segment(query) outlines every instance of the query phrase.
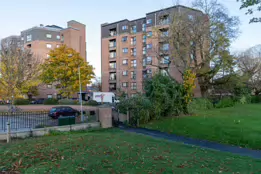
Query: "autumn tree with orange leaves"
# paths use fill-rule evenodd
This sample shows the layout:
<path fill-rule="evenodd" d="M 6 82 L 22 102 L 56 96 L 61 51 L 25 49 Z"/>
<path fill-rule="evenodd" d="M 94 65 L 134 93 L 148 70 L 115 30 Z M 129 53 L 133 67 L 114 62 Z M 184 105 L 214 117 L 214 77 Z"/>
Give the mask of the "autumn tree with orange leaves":
<path fill-rule="evenodd" d="M 42 70 L 41 79 L 44 83 L 49 84 L 51 83 L 56 85 L 59 90 L 60 94 L 65 97 L 70 97 L 74 93 L 79 92 L 79 71 L 80 69 L 81 85 L 84 86 L 91 83 L 91 79 L 94 78 L 93 66 L 92 66 L 82 58 L 78 52 L 71 48 L 69 48 L 65 45 L 63 45 L 58 48 L 51 50 L 49 54 L 50 56 L 44 63 L 41 67 Z"/>

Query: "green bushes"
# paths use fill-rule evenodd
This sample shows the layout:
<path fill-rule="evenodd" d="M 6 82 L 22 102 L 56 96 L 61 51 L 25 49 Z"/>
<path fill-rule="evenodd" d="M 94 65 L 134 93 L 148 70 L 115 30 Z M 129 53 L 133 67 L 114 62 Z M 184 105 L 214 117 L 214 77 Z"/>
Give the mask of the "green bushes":
<path fill-rule="evenodd" d="M 90 106 L 96 106 L 100 104 L 96 101 L 94 100 L 89 100 L 89 102 L 88 100 L 86 104 Z"/>
<path fill-rule="evenodd" d="M 233 99 L 229 98 L 224 98 L 220 100 L 215 106 L 217 108 L 222 108 L 231 107 L 235 106 L 235 101 Z"/>
<path fill-rule="evenodd" d="M 261 96 L 251 96 L 251 103 L 261 103 Z"/>
<path fill-rule="evenodd" d="M 57 102 L 61 105 L 76 105 L 77 103 L 77 101 L 76 100 L 68 99 L 62 99 Z"/>
<path fill-rule="evenodd" d="M 58 100 L 56 99 L 50 98 L 52 99 L 48 99 L 44 100 L 44 105 L 57 105 L 58 104 Z"/>
<path fill-rule="evenodd" d="M 26 99 L 21 99 L 23 98 L 19 99 L 15 99 L 14 101 L 14 105 L 26 105 L 30 104 L 30 101 Z"/>
<path fill-rule="evenodd" d="M 204 98 L 196 98 L 194 99 L 193 99 L 191 103 L 188 105 L 188 109 L 189 113 L 196 113 L 198 111 L 212 109 L 214 107 L 212 102 L 208 99 Z"/>

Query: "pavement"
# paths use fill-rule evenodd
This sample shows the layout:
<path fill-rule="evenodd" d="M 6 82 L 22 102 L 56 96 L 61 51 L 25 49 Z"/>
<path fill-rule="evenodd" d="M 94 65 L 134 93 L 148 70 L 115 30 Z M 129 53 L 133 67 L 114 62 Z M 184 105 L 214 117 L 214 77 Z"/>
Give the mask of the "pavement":
<path fill-rule="evenodd" d="M 204 148 L 211 149 L 223 152 L 228 152 L 239 155 L 244 156 L 246 156 L 257 159 L 261 159 L 261 151 L 244 148 L 233 146 L 212 142 L 205 140 L 201 140 L 180 136 L 178 136 L 174 134 L 170 134 L 154 130 L 143 128 L 133 128 L 125 127 L 124 125 L 120 125 L 119 128 L 127 132 L 132 132 L 134 133 L 146 135 L 151 137 L 165 139 L 171 141 L 183 143 L 188 145 L 192 145 L 197 146 Z"/>

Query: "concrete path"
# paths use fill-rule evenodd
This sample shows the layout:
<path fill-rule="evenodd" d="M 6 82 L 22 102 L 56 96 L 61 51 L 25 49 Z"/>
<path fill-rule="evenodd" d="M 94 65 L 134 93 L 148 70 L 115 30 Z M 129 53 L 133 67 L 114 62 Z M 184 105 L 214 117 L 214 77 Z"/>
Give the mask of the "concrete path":
<path fill-rule="evenodd" d="M 122 125 L 120 125 L 119 128 L 123 130 L 128 132 L 132 132 L 149 136 L 156 138 L 161 138 L 177 142 L 181 142 L 185 144 L 199 146 L 199 147 L 212 149 L 224 152 L 228 152 L 236 154 L 243 156 L 246 156 L 258 159 L 261 159 L 261 151 L 257 150 L 253 150 L 245 148 L 241 148 L 239 147 L 221 144 L 204 140 L 201 140 L 179 136 L 172 134 L 164 133 L 156 130 L 152 130 L 144 128 L 129 128 Z"/>

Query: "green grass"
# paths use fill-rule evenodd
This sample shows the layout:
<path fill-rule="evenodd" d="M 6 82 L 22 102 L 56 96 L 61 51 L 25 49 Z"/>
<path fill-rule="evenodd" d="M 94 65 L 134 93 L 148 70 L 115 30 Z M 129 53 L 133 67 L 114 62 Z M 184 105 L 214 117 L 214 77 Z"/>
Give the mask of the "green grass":
<path fill-rule="evenodd" d="M 157 121 L 152 121 L 143 127 L 159 130 L 165 132 L 176 134 L 199 139 L 203 139 L 217 142 L 255 149 L 261 149 L 261 104 L 250 104 L 248 105 L 238 105 L 234 107 L 227 108 L 221 109 L 214 109 L 200 112 L 196 115 L 192 116 L 177 117 L 167 118 Z"/>
<path fill-rule="evenodd" d="M 238 172 L 245 173 L 261 173 L 261 160 L 255 160 L 250 158 L 237 156 L 227 153 L 222 153 L 217 151 L 205 150 L 199 148 L 171 142 L 159 139 L 155 139 L 141 135 L 137 135 L 132 133 L 126 133 L 115 129 L 102 131 L 85 132 L 65 134 L 21 141 L 15 143 L 10 145 L 0 145 L 0 174 L 3 169 L 7 171 L 18 171 L 22 173 L 107 173 L 198 173 L 234 173 Z"/>

